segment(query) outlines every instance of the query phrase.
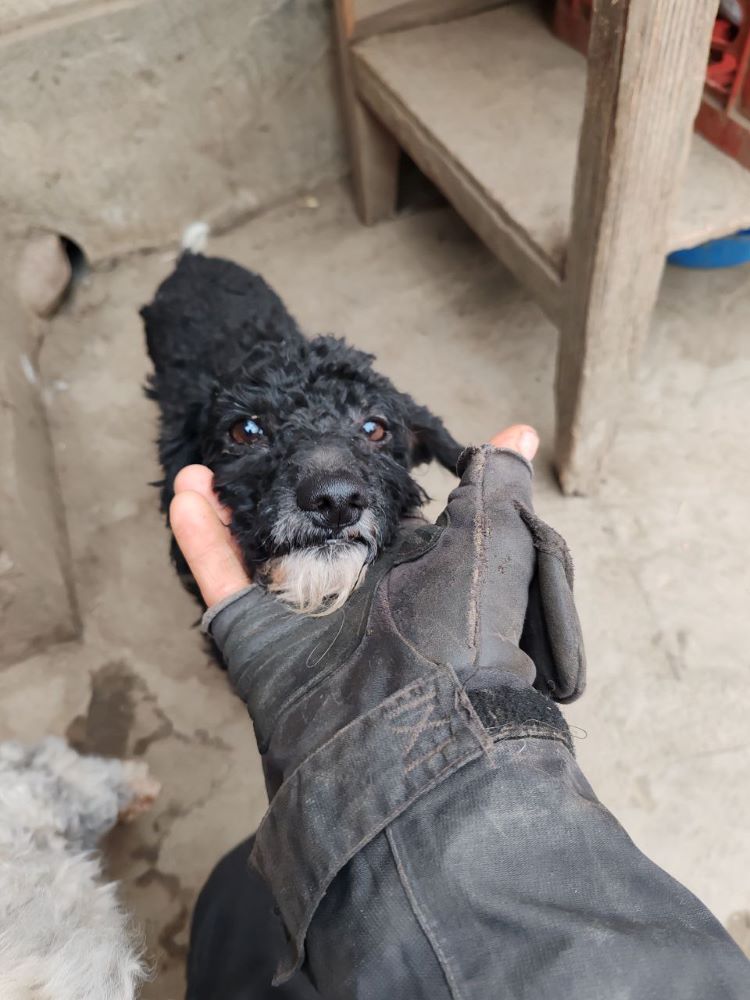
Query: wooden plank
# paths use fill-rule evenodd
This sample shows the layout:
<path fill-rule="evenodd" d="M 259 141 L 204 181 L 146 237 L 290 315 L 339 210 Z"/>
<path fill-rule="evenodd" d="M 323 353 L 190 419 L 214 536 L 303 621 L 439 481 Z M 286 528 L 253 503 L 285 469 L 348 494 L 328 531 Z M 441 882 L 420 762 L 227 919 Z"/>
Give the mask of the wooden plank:
<path fill-rule="evenodd" d="M 574 193 L 574 209 L 564 286 L 566 294 L 557 370 L 557 465 L 563 489 L 570 494 L 595 491 L 614 425 L 646 335 L 661 278 L 676 195 L 686 171 L 692 126 L 701 95 L 712 27 L 716 12 L 715 0 L 611 0 L 596 0 L 589 49 L 589 74 Z"/>
<path fill-rule="evenodd" d="M 393 0 L 355 0 L 356 19 L 353 40 L 359 41 L 373 35 L 402 30 L 428 24 L 438 23 L 472 15 L 512 0 L 402 0 L 394 3 Z"/>
<path fill-rule="evenodd" d="M 579 132 L 583 115 L 586 81 L 586 60 L 553 37 L 532 6 L 516 3 L 460 20 L 372 38 L 353 46 L 359 73 L 366 63 L 371 85 L 395 96 L 408 123 L 430 135 L 435 145 L 448 151 L 467 177 L 472 177 L 499 211 L 505 214 L 561 272 L 570 231 Z M 684 185 L 669 230 L 667 249 L 678 249 L 750 225 L 750 172 L 695 135 Z"/>
<path fill-rule="evenodd" d="M 535 294 L 548 316 L 557 322 L 560 315 L 561 276 L 558 269 L 508 213 L 489 196 L 487 190 L 441 142 L 423 124 L 393 90 L 386 86 L 381 76 L 373 72 L 368 60 L 360 57 L 360 50 L 355 47 L 352 51 L 357 91 L 426 175 L 442 190 L 460 214 L 517 278 Z"/>
<path fill-rule="evenodd" d="M 430 136 L 436 149 L 443 150 L 460 171 L 485 193 L 487 201 L 494 204 L 557 270 L 561 272 L 567 239 L 578 131 L 583 101 L 584 68 L 581 58 L 553 38 L 534 11 L 519 3 L 465 19 L 372 38 L 353 47 L 357 79 L 363 81 L 366 70 L 368 91 L 362 95 L 369 104 L 375 90 L 401 107 L 404 127 Z M 572 96 L 557 97 L 572 85 Z M 403 146 L 414 156 L 408 142 L 400 135 Z"/>
<path fill-rule="evenodd" d="M 368 225 L 389 217 L 395 212 L 398 188 L 398 170 L 400 151 L 397 143 L 360 101 L 355 91 L 352 75 L 350 43 L 355 27 L 353 0 L 335 0 L 335 31 L 343 110 L 349 147 L 355 205 L 361 221 Z"/>

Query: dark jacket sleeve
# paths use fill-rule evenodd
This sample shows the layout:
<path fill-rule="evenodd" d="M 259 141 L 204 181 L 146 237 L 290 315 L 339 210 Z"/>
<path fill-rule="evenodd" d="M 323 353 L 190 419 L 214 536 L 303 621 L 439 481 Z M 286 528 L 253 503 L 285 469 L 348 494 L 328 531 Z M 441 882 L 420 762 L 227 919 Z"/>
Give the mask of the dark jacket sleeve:
<path fill-rule="evenodd" d="M 572 575 L 564 542 L 532 513 L 530 468 L 519 457 L 485 447 L 466 454 L 462 479 L 437 527 L 416 529 L 376 563 L 340 615 L 312 620 L 295 614 L 256 587 L 208 613 L 206 620 L 253 718 L 272 801 L 253 845 L 253 864 L 271 889 L 289 944 L 277 978 L 285 982 L 301 964 L 326 1000 L 522 1000 L 633 1000 L 750 998 L 750 965 L 702 903 L 642 855 L 592 792 L 576 764 L 566 724 L 548 694 L 565 701 L 583 687 L 583 654 L 572 595 Z"/>
<path fill-rule="evenodd" d="M 412 806 L 358 853 L 338 874 L 315 915 L 308 933 L 307 966 L 322 995 L 329 998 L 445 1000 L 522 1000 L 658 1000 L 726 1000 L 750 997 L 750 965 L 722 927 L 693 895 L 645 857 L 592 792 L 563 740 L 523 734 L 521 725 L 509 726 L 489 750 Z"/>

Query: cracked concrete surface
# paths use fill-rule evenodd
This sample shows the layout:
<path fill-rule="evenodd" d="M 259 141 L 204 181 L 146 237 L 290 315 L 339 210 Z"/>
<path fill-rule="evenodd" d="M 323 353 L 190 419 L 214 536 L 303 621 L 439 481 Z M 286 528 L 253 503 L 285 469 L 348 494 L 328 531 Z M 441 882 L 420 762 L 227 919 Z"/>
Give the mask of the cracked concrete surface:
<path fill-rule="evenodd" d="M 589 689 L 581 702 L 566 709 L 582 764 L 595 789 L 645 851 L 697 893 L 750 952 L 748 668 L 750 641 L 747 536 L 750 455 L 746 432 L 750 403 L 750 291 L 746 272 L 667 271 L 642 369 L 597 498 L 563 499 L 549 470 L 555 333 L 537 307 L 448 209 L 428 211 L 370 229 L 359 227 L 345 192 L 335 186 L 317 191 L 317 210 L 295 202 L 212 241 L 209 249 L 261 271 L 276 286 L 306 329 L 335 331 L 379 355 L 380 366 L 403 387 L 444 415 L 454 433 L 466 442 L 483 440 L 509 421 L 530 421 L 539 428 L 544 441 L 537 471 L 538 509 L 569 540 L 576 561 L 578 598 L 590 663 Z M 264 794 L 250 722 L 210 660 L 194 625 L 198 612 L 168 565 L 166 534 L 156 506 L 155 411 L 140 392 L 148 366 L 137 311 L 171 266 L 167 254 L 131 257 L 89 278 L 50 328 L 42 355 L 43 378 L 68 520 L 84 637 L 0 672 L 1 735 L 29 739 L 55 732 L 90 750 L 145 757 L 164 788 L 153 812 L 114 832 L 107 845 L 109 866 L 144 933 L 157 972 L 144 997 L 181 998 L 189 916 L 197 891 L 217 857 L 255 827 L 264 810 Z M 424 477 L 437 512 L 451 485 L 450 476 L 432 468 Z"/>

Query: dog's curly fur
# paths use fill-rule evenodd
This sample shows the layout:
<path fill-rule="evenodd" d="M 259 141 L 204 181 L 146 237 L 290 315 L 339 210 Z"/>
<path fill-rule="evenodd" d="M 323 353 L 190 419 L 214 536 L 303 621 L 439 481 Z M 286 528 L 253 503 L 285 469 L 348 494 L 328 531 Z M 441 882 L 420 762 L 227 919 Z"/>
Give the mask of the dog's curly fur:
<path fill-rule="evenodd" d="M 161 284 L 152 303 L 143 309 L 148 349 L 155 368 L 146 391 L 161 409 L 159 452 L 164 474 L 161 492 L 162 510 L 167 514 L 177 472 L 190 463 L 203 463 L 213 470 L 216 493 L 232 514 L 231 528 L 251 573 L 299 609 L 310 613 L 331 610 L 341 604 L 360 578 L 362 570 L 393 537 L 401 517 L 421 506 L 426 496 L 408 472 L 414 465 L 435 459 L 454 472 L 461 448 L 438 419 L 372 368 L 372 357 L 331 336 L 304 337 L 280 299 L 261 277 L 225 260 L 184 252 L 172 274 Z M 331 526 L 300 505 L 298 492 L 305 477 L 341 475 L 357 486 L 357 522 Z M 251 442 L 238 443 L 234 429 L 251 419 L 260 431 Z M 172 556 L 185 583 L 195 592 L 187 566 L 173 541 Z M 376 443 L 364 434 L 374 419 L 386 432 Z"/>
<path fill-rule="evenodd" d="M 129 818 L 151 805 L 160 788 L 143 763 L 79 755 L 60 739 L 50 737 L 31 747 L 15 742 L 0 743 L 0 998 L 10 1000 L 133 1000 L 146 972 L 127 917 L 119 905 L 115 886 L 101 882 L 101 864 L 94 850 L 99 840 L 121 818 Z"/>

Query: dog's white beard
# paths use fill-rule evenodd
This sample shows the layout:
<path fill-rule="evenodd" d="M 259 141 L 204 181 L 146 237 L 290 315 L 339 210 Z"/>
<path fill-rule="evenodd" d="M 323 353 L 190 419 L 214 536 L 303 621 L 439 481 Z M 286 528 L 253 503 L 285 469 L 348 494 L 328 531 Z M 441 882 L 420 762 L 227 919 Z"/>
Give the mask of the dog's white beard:
<path fill-rule="evenodd" d="M 272 560 L 267 564 L 268 590 L 298 611 L 309 615 L 320 616 L 330 614 L 343 606 L 349 597 L 362 581 L 370 558 L 370 551 L 366 545 L 360 542 L 341 542 L 297 550 Z"/>

